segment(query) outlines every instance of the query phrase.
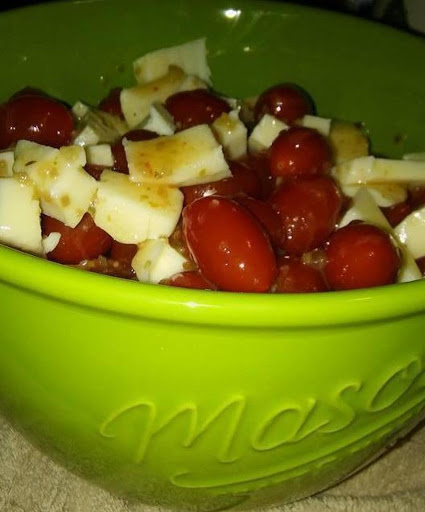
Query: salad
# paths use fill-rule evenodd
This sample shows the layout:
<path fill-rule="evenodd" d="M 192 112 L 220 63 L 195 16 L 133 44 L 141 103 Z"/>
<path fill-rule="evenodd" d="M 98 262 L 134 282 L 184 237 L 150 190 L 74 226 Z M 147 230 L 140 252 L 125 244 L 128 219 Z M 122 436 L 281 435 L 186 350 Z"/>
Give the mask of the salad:
<path fill-rule="evenodd" d="M 24 88 L 0 105 L 0 243 L 55 262 L 123 278 L 164 285 L 226 291 L 268 293 L 325 292 L 370 287 L 421 279 L 425 268 L 425 153 L 409 154 L 399 161 L 372 156 L 367 133 L 361 124 L 319 117 L 309 94 L 298 85 L 288 82 L 274 84 L 254 98 L 238 99 L 221 96 L 212 87 L 205 38 L 146 54 L 134 62 L 135 86 L 114 89 L 94 107 L 79 101 L 71 107 L 37 89 Z"/>

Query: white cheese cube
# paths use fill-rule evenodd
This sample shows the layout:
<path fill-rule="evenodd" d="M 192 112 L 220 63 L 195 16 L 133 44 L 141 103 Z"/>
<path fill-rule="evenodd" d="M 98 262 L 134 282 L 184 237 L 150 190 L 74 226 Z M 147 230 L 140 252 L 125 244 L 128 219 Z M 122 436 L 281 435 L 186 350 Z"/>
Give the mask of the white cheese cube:
<path fill-rule="evenodd" d="M 180 68 L 176 67 L 170 67 L 168 73 L 161 78 L 143 85 L 139 85 L 129 88 L 123 89 L 120 95 L 121 107 L 126 121 L 130 128 L 134 128 L 138 125 L 148 116 L 151 105 L 157 102 L 162 103 L 171 95 L 177 92 L 186 76 Z"/>
<path fill-rule="evenodd" d="M 18 177 L 10 177 L 6 178 L 0 178 L 0 242 L 4 244 L 36 255 L 43 256 L 44 252 L 42 244 L 42 240 L 40 220 L 40 207 L 39 202 L 36 198 L 34 187 L 29 181 Z"/>
<path fill-rule="evenodd" d="M 229 113 L 224 113 L 212 123 L 211 127 L 216 136 L 223 148 L 225 155 L 230 159 L 235 160 L 245 155 L 247 151 L 247 129 L 243 122 L 239 118 L 239 114 L 237 110 L 234 110 Z"/>
<path fill-rule="evenodd" d="M 354 197 L 361 186 L 367 189 L 374 199 L 377 205 L 381 207 L 389 207 L 399 203 L 405 201 L 407 197 L 407 190 L 405 186 L 394 183 L 378 183 L 380 184 L 357 185 L 341 185 L 341 188 L 344 194 L 349 197 Z"/>
<path fill-rule="evenodd" d="M 94 109 L 89 109 L 82 119 L 80 130 L 73 140 L 73 144 L 81 146 L 94 145 L 100 143 L 111 143 L 115 141 L 128 130 L 128 126 L 120 123 L 124 123 L 115 116 L 113 116 L 107 113 L 98 111 Z"/>
<path fill-rule="evenodd" d="M 425 207 L 423 207 L 414 211 L 404 218 L 402 222 L 395 227 L 394 231 L 397 237 L 410 251 L 415 259 L 425 256 Z"/>
<path fill-rule="evenodd" d="M 343 185 L 352 185 L 364 183 L 390 183 L 407 184 L 411 183 L 420 184 L 425 184 L 425 162 L 419 161 L 396 160 L 377 158 L 370 156 L 354 159 L 336 166 L 332 171 L 335 178 Z"/>
<path fill-rule="evenodd" d="M 131 181 L 181 186 L 199 184 L 222 179 L 232 175 L 224 158 L 222 148 L 217 142 L 209 126 L 205 125 L 199 125 L 170 136 L 165 136 L 146 141 L 123 141 L 127 159 Z"/>
<path fill-rule="evenodd" d="M 179 66 L 187 75 L 194 75 L 200 78 L 205 82 L 210 83 L 210 77 L 211 73 L 207 61 L 206 42 L 205 38 L 190 41 L 183 44 L 153 51 L 137 59 L 133 63 L 133 69 L 137 82 L 143 84 L 153 81 L 165 75 L 170 65 Z"/>
<path fill-rule="evenodd" d="M 334 119 L 330 127 L 329 140 L 330 144 L 333 150 L 334 159 L 336 164 L 339 164 L 357 158 L 369 156 L 369 140 L 362 126 L 354 123 L 335 120 Z"/>
<path fill-rule="evenodd" d="M 111 148 L 110 144 L 100 144 L 96 145 L 90 145 L 85 147 L 87 163 L 93 165 L 97 165 L 107 167 L 112 167 L 114 164 L 114 159 Z"/>
<path fill-rule="evenodd" d="M 175 126 L 173 117 L 169 113 L 160 103 L 155 103 L 151 105 L 148 118 L 141 124 L 141 128 L 152 131 L 160 135 L 170 135 L 174 134 L 175 130 Z"/>
<path fill-rule="evenodd" d="M 198 89 L 208 89 L 209 85 L 198 77 L 193 75 L 189 75 L 187 76 L 186 76 L 176 92 L 190 91 Z"/>
<path fill-rule="evenodd" d="M 94 204 L 94 222 L 120 243 L 137 244 L 149 239 L 155 239 L 170 236 L 178 222 L 183 204 L 183 195 L 179 189 L 162 185 L 130 182 L 129 176 L 112 171 L 105 170 L 102 174 Z"/>
<path fill-rule="evenodd" d="M 74 227 L 79 223 L 83 216 L 87 212 L 97 188 L 97 182 L 83 168 L 86 162 L 86 158 L 84 148 L 77 146 L 63 146 L 59 150 L 27 141 L 18 141 L 15 151 L 15 160 L 14 171 L 26 174 L 34 185 L 41 204 L 42 211 L 47 215 L 59 220 L 69 227 Z"/>
<path fill-rule="evenodd" d="M 376 203 L 372 195 L 365 187 L 361 187 L 354 196 L 352 206 L 347 211 L 339 223 L 339 228 L 343 227 L 355 220 L 358 220 L 373 224 L 390 233 L 392 232 L 391 226 L 386 218 Z"/>
<path fill-rule="evenodd" d="M 161 280 L 166 279 L 184 270 L 187 260 L 180 253 L 170 246 L 167 240 L 163 239 L 147 240 L 140 245 L 138 250 L 132 261 L 132 266 L 139 281 L 158 284 Z"/>
<path fill-rule="evenodd" d="M 42 243 L 44 251 L 46 254 L 53 251 L 56 247 L 60 241 L 61 235 L 59 232 L 51 232 L 49 235 L 42 239 Z"/>
<path fill-rule="evenodd" d="M 403 155 L 403 160 L 414 161 L 425 161 L 425 152 L 419 152 L 417 153 L 411 153 Z"/>
<path fill-rule="evenodd" d="M 248 140 L 248 147 L 250 152 L 254 154 L 267 150 L 272 144 L 281 131 L 286 130 L 290 127 L 287 124 L 268 114 L 265 114 L 259 122 L 254 128 Z"/>
<path fill-rule="evenodd" d="M 323 118 L 318 116 L 309 115 L 305 115 L 300 121 L 301 126 L 309 128 L 314 129 L 319 132 L 322 136 L 328 137 L 330 133 L 331 129 L 332 120 L 327 118 Z"/>
<path fill-rule="evenodd" d="M 77 119 L 78 120 L 80 120 L 89 112 L 90 108 L 89 106 L 80 101 L 78 101 L 73 105 L 72 110 L 72 112 Z"/>
<path fill-rule="evenodd" d="M 14 155 L 14 151 L 12 150 L 9 150 L 5 151 L 0 151 L 0 177 L 9 177 L 13 176 Z"/>

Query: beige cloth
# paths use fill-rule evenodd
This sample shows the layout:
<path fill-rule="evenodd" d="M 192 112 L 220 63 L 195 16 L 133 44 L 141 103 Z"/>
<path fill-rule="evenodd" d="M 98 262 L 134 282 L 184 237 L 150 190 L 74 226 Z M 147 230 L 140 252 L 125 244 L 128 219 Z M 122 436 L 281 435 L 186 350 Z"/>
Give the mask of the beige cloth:
<path fill-rule="evenodd" d="M 161 509 L 128 503 L 107 493 L 71 474 L 51 461 L 32 446 L 16 432 L 0 417 L 0 512 L 162 512 Z M 309 499 L 269 509 L 268 512 L 425 512 L 425 425 L 385 456 L 358 474 L 336 487 Z"/>

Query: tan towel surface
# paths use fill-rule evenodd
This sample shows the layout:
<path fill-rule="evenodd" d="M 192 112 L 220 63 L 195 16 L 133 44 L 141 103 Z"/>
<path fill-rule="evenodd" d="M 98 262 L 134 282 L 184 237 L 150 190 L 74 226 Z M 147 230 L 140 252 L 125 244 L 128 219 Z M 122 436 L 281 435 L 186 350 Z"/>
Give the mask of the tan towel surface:
<path fill-rule="evenodd" d="M 161 512 L 161 509 L 140 505 L 130 504 L 105 492 L 73 475 L 49 460 L 18 434 L 0 416 L 0 512 Z M 268 512 L 425 512 L 425 425 L 415 433 L 385 456 L 358 474 L 336 487 L 309 499 L 288 505 L 268 509 Z"/>

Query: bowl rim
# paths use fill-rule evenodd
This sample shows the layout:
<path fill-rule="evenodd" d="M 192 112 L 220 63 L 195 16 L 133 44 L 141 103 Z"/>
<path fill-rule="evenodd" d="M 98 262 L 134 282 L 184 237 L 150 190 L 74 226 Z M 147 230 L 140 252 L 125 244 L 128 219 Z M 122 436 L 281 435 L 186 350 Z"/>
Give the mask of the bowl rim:
<path fill-rule="evenodd" d="M 146 320 L 215 327 L 262 328 L 298 328 L 325 327 L 383 321 L 422 313 L 425 309 L 425 282 L 419 281 L 374 288 L 347 291 L 304 294 L 254 294 L 196 290 L 143 283 L 105 276 L 53 263 L 5 246 L 0 246 L 0 283 L 49 300 L 119 315 L 123 315 Z M 263 7 L 272 12 L 298 14 L 308 10 L 317 16 L 345 21 L 344 23 L 373 25 L 376 31 L 397 33 L 398 37 L 418 41 L 425 46 L 425 38 L 387 26 L 374 20 L 368 20 L 317 7 L 280 3 L 269 0 L 252 0 L 247 4 L 240 0 L 235 0 L 231 5 L 242 9 L 247 6 Z M 116 0 L 73 0 L 69 2 L 54 2 L 17 8 L 1 13 L 1 18 L 18 16 L 23 12 L 30 14 L 32 10 L 71 9 L 79 5 L 108 3 L 113 4 Z M 209 0 L 205 2 L 219 9 L 227 5 L 223 0 Z"/>
<path fill-rule="evenodd" d="M 5 246 L 0 246 L 0 283 L 31 294 L 74 306 L 147 320 L 204 326 L 249 328 L 300 328 L 323 327 L 384 321 L 423 313 L 425 309 L 425 280 L 373 288 L 315 293 L 287 294 L 264 294 L 198 290 L 143 283 L 137 281 L 102 275 L 48 261 Z"/>

